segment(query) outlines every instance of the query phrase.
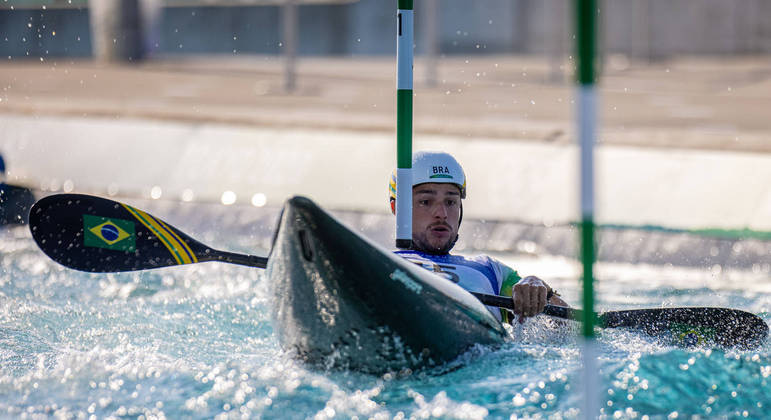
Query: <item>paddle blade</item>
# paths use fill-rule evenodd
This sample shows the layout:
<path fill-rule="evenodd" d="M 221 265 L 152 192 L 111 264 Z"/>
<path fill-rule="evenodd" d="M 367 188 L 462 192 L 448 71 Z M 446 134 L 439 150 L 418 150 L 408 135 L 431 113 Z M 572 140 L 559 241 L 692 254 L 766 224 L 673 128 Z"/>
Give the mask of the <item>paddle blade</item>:
<path fill-rule="evenodd" d="M 664 339 L 671 344 L 688 347 L 695 346 L 712 346 L 749 348 L 756 348 L 764 342 L 768 335 L 769 327 L 761 318 L 748 312 L 726 308 L 706 307 L 681 307 L 679 308 L 657 308 L 606 312 L 599 315 L 600 326 L 605 328 L 624 327 L 641 330 L 650 335 Z"/>
<path fill-rule="evenodd" d="M 678 307 L 676 308 L 662 308 L 613 311 L 598 314 L 598 326 L 602 328 L 627 328 L 639 331 L 663 340 L 668 344 L 687 347 L 702 346 L 736 347 L 749 349 L 759 347 L 766 339 L 770 328 L 760 317 L 747 312 L 733 309 L 712 307 Z M 551 305 L 546 305 L 543 313 L 550 316 L 578 321 L 582 320 L 582 310 Z M 472 293 L 485 304 L 514 310 L 512 298 L 500 296 Z"/>
<path fill-rule="evenodd" d="M 30 228 L 33 238 L 44 253 L 57 262 L 67 267 L 86 272 L 109 272 L 130 271 L 194 263 L 211 260 L 212 250 L 159 219 L 133 207 L 107 199 L 92 196 L 75 194 L 61 194 L 45 197 L 34 204 L 30 212 Z"/>

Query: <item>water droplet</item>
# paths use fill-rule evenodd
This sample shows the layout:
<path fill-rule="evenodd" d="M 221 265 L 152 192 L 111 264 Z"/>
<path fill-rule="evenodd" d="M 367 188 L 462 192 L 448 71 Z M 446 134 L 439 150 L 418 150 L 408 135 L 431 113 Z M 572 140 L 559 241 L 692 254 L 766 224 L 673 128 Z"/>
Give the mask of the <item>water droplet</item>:
<path fill-rule="evenodd" d="M 231 205 L 235 203 L 237 199 L 237 198 L 236 194 L 232 191 L 224 191 L 221 197 L 221 201 L 223 205 Z"/>
<path fill-rule="evenodd" d="M 194 198 L 194 194 L 193 190 L 188 188 L 188 189 L 183 190 L 181 197 L 182 201 L 187 202 L 191 202 Z"/>
<path fill-rule="evenodd" d="M 266 195 L 262 193 L 257 193 L 255 194 L 254 194 L 251 200 L 252 205 L 256 207 L 264 207 L 267 201 Z"/>

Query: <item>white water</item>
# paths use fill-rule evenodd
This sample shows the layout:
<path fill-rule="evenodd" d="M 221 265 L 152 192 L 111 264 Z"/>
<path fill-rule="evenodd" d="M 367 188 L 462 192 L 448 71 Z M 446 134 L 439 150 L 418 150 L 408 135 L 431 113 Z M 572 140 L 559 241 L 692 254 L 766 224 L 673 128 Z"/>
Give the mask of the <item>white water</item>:
<path fill-rule="evenodd" d="M 122 274 L 88 274 L 68 270 L 51 261 L 38 250 L 24 227 L 0 232 L 0 417 L 46 417 L 247 418 L 580 418 L 581 394 L 577 381 L 582 370 L 575 327 L 562 332 L 549 328 L 548 317 L 512 327 L 513 342 L 499 349 L 476 348 L 441 371 L 374 377 L 348 372 L 328 372 L 311 369 L 287 357 L 278 346 L 269 320 L 270 304 L 261 270 L 215 263 Z M 598 369 L 604 416 L 609 418 L 764 417 L 771 402 L 767 391 L 771 374 L 771 346 L 767 343 L 753 351 L 689 350 L 665 346 L 634 332 L 619 330 L 599 331 Z M 598 308 L 603 309 L 699 305 L 732 307 L 759 314 L 768 323 L 771 319 L 771 287 L 767 271 L 731 270 L 599 263 L 598 268 Z M 148 210 L 198 238 L 228 249 L 265 254 L 259 245 L 270 231 L 248 227 L 255 218 L 270 220 L 274 215 L 233 216 L 233 207 L 164 206 Z M 572 305 L 580 306 L 576 262 L 565 257 L 499 254 L 500 258 L 525 274 L 538 274 L 552 283 Z"/>

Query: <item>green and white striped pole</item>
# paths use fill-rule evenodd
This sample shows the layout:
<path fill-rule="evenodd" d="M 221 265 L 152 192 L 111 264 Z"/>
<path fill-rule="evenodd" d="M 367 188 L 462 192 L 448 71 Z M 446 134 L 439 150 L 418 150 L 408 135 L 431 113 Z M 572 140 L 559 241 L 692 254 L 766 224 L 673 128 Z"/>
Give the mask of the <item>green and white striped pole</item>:
<path fill-rule="evenodd" d="M 397 149 L 396 230 L 396 247 L 405 249 L 411 247 L 412 241 L 412 138 L 413 90 L 413 0 L 398 0 L 397 19 Z"/>
<path fill-rule="evenodd" d="M 577 52 L 577 120 L 580 148 L 581 196 L 580 202 L 581 214 L 580 245 L 583 270 L 583 309 L 582 331 L 583 339 L 582 352 L 584 401 L 583 418 L 596 418 L 599 414 L 599 379 L 597 363 L 598 350 L 594 332 L 595 320 L 594 306 L 593 269 L 595 259 L 594 188 L 594 145 L 596 133 L 596 108 L 597 96 L 595 88 L 596 25 L 597 7 L 596 0 L 576 0 Z"/>

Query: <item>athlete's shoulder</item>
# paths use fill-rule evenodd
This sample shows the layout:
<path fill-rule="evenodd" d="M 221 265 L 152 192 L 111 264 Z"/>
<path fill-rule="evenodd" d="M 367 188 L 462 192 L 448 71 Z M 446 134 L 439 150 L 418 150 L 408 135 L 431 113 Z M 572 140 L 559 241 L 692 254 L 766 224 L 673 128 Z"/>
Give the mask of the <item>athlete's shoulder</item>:
<path fill-rule="evenodd" d="M 425 259 L 430 260 L 432 256 L 431 254 L 426 254 L 418 251 L 412 250 L 395 250 L 394 253 L 404 258 L 409 259 Z"/>
<path fill-rule="evenodd" d="M 496 260 L 489 256 L 484 254 L 468 256 L 465 257 L 467 260 L 482 264 L 493 264 Z"/>
<path fill-rule="evenodd" d="M 495 258 L 485 254 L 480 254 L 478 255 L 474 255 L 466 256 L 456 255 L 452 256 L 452 257 L 465 262 L 469 264 L 476 264 L 498 269 L 505 267 L 507 266 Z"/>
<path fill-rule="evenodd" d="M 467 257 L 464 257 L 469 264 L 476 264 L 487 267 L 495 272 L 497 277 L 504 281 L 515 282 L 519 280 L 520 278 L 516 270 L 494 257 L 485 254 Z"/>

